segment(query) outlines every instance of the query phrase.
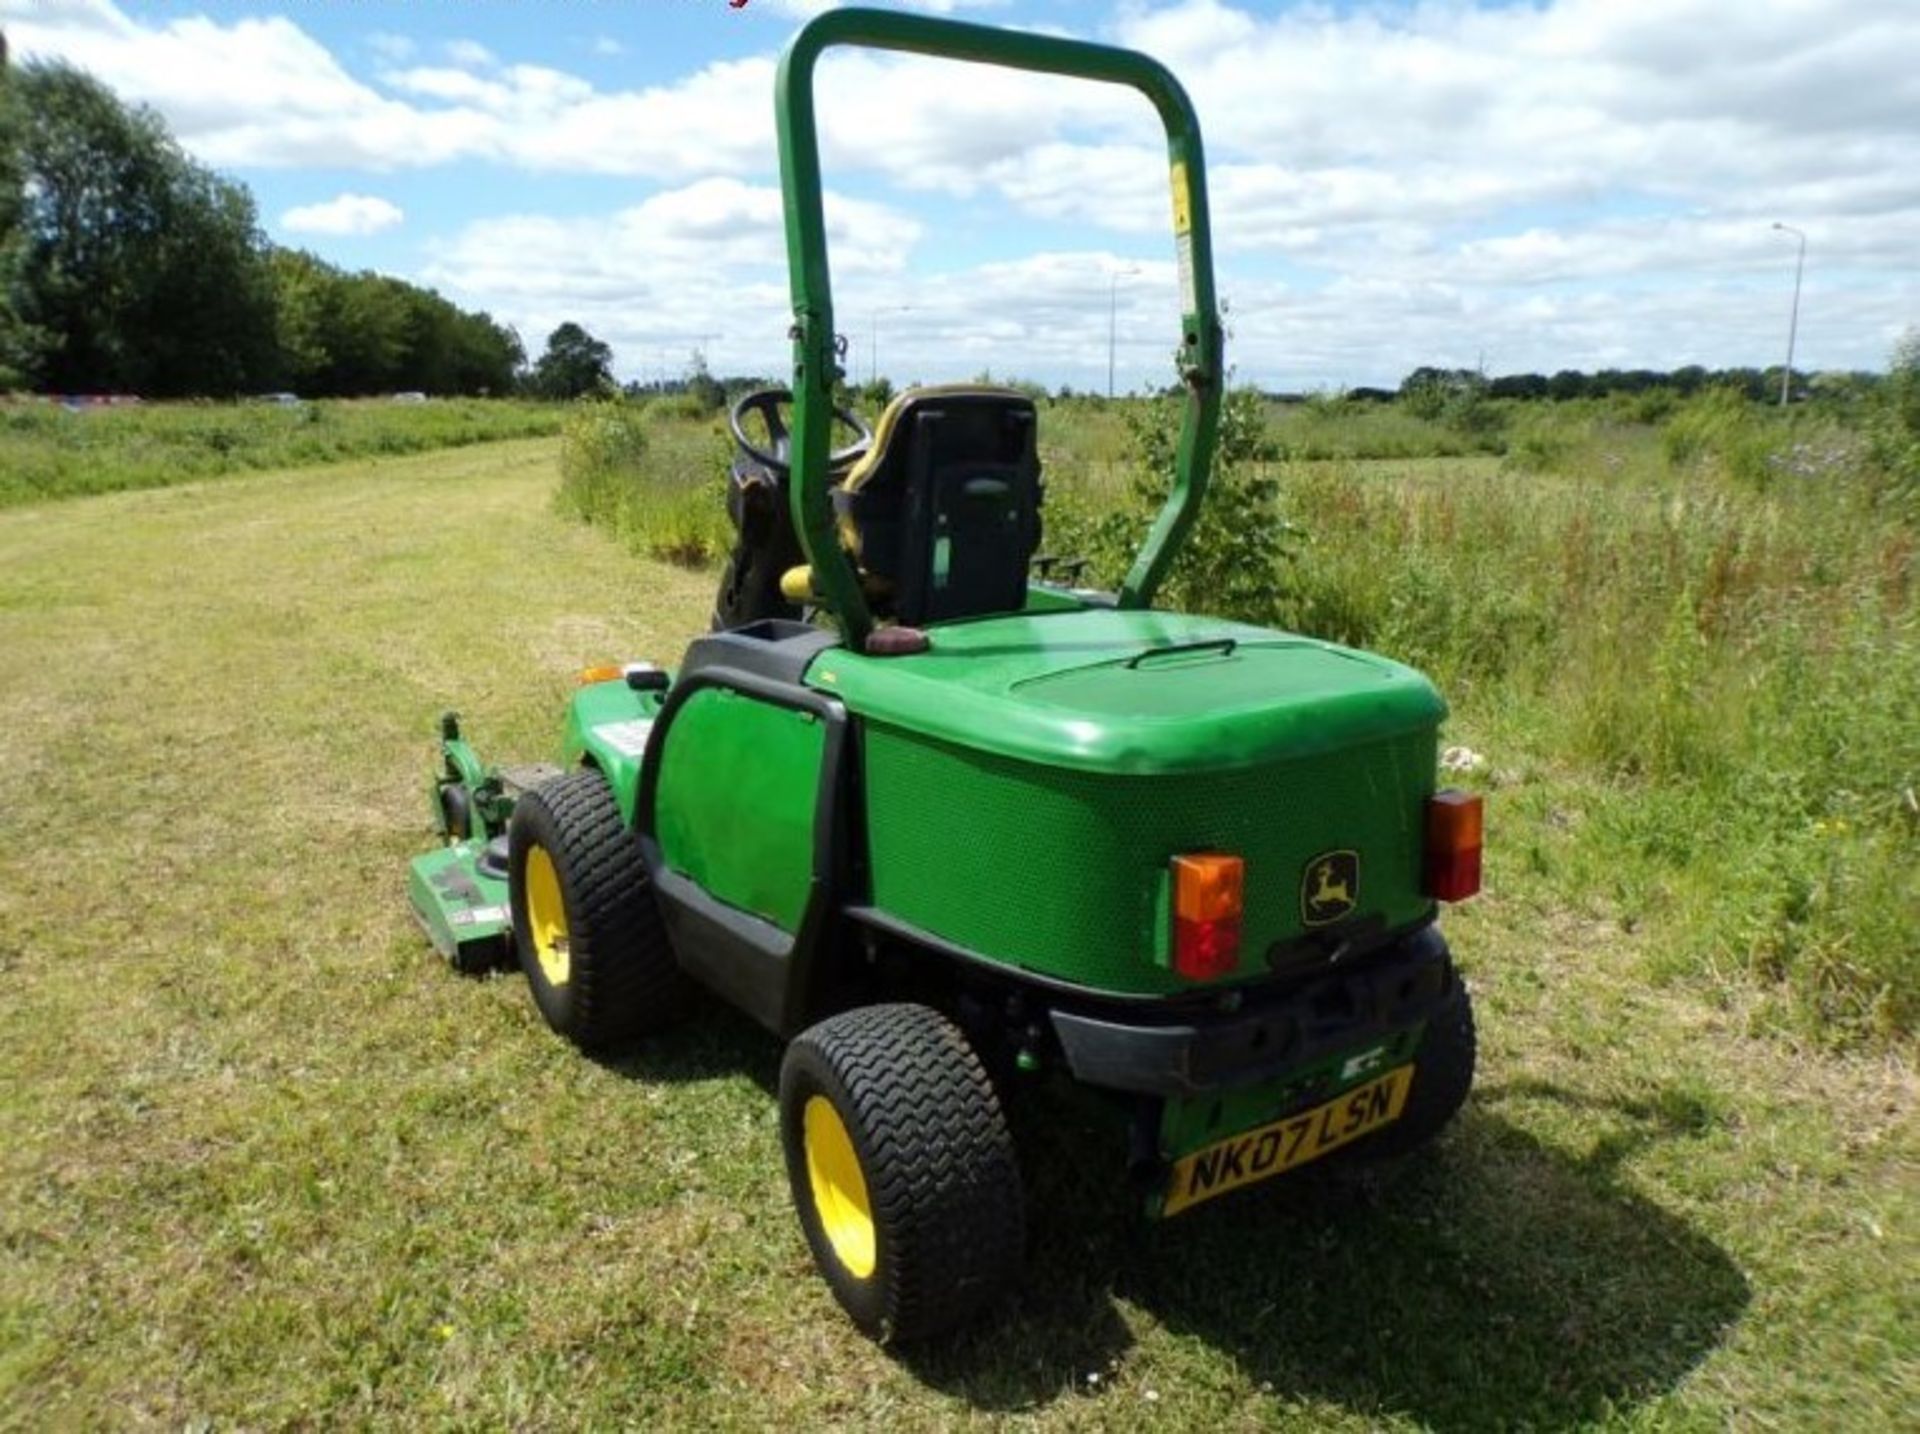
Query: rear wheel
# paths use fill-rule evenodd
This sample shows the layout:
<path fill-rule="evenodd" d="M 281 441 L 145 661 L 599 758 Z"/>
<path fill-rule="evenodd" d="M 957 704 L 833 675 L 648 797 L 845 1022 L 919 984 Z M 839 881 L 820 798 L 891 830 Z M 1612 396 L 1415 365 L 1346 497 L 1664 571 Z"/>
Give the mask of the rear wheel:
<path fill-rule="evenodd" d="M 552 1028 L 583 1049 L 599 1050 L 660 1028 L 672 1018 L 682 993 L 682 978 L 672 956 L 636 840 L 622 820 L 610 788 L 601 773 L 583 769 L 545 783 L 516 802 L 510 827 L 509 877 L 514 945 L 539 1010 Z"/>
<path fill-rule="evenodd" d="M 1413 1058 L 1414 1080 L 1401 1119 L 1353 1145 L 1350 1152 L 1359 1159 L 1386 1158 L 1407 1154 L 1430 1143 L 1461 1109 L 1471 1089 L 1476 1063 L 1476 1038 L 1470 998 L 1466 987 L 1456 974 L 1454 989 L 1429 1021 Z"/>
<path fill-rule="evenodd" d="M 884 1342 L 904 1342 L 936 1335 L 963 1323 L 1004 1293 L 1018 1274 L 1024 1250 L 1024 1204 L 1014 1146 L 998 1099 L 984 1069 L 959 1028 L 928 1007 L 901 1004 L 863 1007 L 822 1021 L 795 1038 L 783 1062 L 780 1087 L 782 1133 L 793 1197 L 815 1262 L 840 1303 L 863 1331 Z"/>

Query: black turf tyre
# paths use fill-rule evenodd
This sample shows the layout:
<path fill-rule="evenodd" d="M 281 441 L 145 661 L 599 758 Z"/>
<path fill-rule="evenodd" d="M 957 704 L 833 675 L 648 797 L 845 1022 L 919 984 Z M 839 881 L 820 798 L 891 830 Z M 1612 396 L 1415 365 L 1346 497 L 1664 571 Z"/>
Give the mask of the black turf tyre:
<path fill-rule="evenodd" d="M 1408 1154 L 1432 1142 L 1466 1102 L 1473 1081 L 1476 1057 L 1476 1038 L 1470 997 L 1466 986 L 1456 973 L 1453 989 L 1429 1022 L 1413 1058 L 1415 1080 L 1400 1120 L 1351 1146 L 1352 1155 L 1361 1159 L 1390 1158 Z"/>
<path fill-rule="evenodd" d="M 904 1343 L 940 1334 L 972 1318 L 1003 1294 L 1018 1276 L 1024 1255 L 1024 1202 L 1014 1145 L 999 1100 L 985 1070 L 958 1027 L 930 1008 L 907 1003 L 863 1007 L 826 1019 L 797 1036 L 786 1052 L 780 1079 L 781 1128 L 793 1198 L 817 1267 L 858 1328 L 884 1343 Z M 871 1209 L 871 1266 L 863 1276 L 849 1267 L 826 1232 L 809 1169 L 808 1108 L 815 1097 L 825 1100 L 851 1142 Z"/>
<path fill-rule="evenodd" d="M 662 1028 L 678 1012 L 684 980 L 674 960 L 635 837 L 623 823 L 610 788 L 601 773 L 583 768 L 545 783 L 516 802 L 509 829 L 509 884 L 515 949 L 538 1008 L 551 1027 L 583 1050 L 600 1051 Z M 550 861 L 564 915 L 565 977 L 542 967 L 529 908 L 528 870 L 544 855 Z"/>

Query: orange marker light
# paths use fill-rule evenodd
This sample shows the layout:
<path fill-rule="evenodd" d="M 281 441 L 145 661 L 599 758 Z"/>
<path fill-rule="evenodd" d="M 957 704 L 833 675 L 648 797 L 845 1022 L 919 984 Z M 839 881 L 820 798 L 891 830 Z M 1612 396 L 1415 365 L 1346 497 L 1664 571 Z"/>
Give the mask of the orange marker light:
<path fill-rule="evenodd" d="M 616 662 L 591 666 L 581 670 L 578 676 L 578 684 L 582 686 L 621 679 L 624 675 L 624 667 Z"/>
<path fill-rule="evenodd" d="M 1244 890 L 1244 861 L 1241 857 L 1214 853 L 1194 853 L 1172 858 L 1174 932 L 1173 965 L 1176 972 L 1190 980 L 1211 980 L 1226 975 L 1237 967 L 1242 925 Z"/>
<path fill-rule="evenodd" d="M 1457 902 L 1477 894 L 1481 885 L 1483 832 L 1482 797 L 1456 789 L 1438 791 L 1428 802 L 1426 829 L 1426 894 L 1443 901 Z"/>

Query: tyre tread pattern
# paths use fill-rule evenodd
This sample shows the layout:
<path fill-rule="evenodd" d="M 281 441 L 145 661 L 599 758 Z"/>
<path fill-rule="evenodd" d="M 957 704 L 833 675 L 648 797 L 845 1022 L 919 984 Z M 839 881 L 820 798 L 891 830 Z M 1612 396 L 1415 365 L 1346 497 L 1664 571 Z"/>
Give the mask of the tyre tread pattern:
<path fill-rule="evenodd" d="M 603 1050 L 659 1029 L 673 1018 L 683 995 L 683 977 L 673 956 L 637 841 L 623 821 L 608 782 L 600 772 L 582 768 L 547 781 L 521 799 L 515 809 L 516 847 L 522 830 L 530 829 L 554 858 L 568 902 L 570 969 L 561 1021 L 548 1014 L 557 1029 L 584 1050 Z M 538 968 L 529 951 L 522 949 L 522 961 L 532 979 Z"/>
<path fill-rule="evenodd" d="M 1400 1119 L 1352 1147 L 1355 1154 L 1367 1159 L 1397 1157 L 1419 1149 L 1434 1140 L 1464 1105 L 1472 1086 L 1476 1062 L 1476 1033 L 1468 988 L 1456 975 L 1454 991 L 1430 1020 L 1414 1057 L 1415 1081 Z"/>
<path fill-rule="evenodd" d="M 884 1342 L 908 1342 L 941 1333 L 970 1319 L 1015 1281 L 1025 1253 L 1024 1203 L 1013 1140 L 989 1075 L 958 1027 L 931 1008 L 908 1003 L 860 1007 L 823 1021 L 795 1039 L 782 1072 L 783 1104 L 794 1121 L 803 1102 L 788 1095 L 800 1070 L 839 1086 L 864 1171 L 884 1253 L 873 1278 L 881 1282 L 880 1298 L 865 1310 L 848 1306 L 857 1321 Z M 792 1141 L 796 1199 L 807 1208 L 804 1156 Z M 807 1219 L 809 1240 L 821 1239 Z"/>

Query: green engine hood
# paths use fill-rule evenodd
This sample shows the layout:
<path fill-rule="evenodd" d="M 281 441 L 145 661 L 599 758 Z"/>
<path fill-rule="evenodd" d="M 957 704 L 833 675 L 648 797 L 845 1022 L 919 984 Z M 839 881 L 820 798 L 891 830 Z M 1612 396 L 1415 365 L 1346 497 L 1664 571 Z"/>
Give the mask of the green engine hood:
<path fill-rule="evenodd" d="M 807 669 L 806 683 L 839 696 L 860 716 L 989 753 L 1047 765 L 1113 773 L 1149 774 L 1229 769 L 1335 750 L 1437 726 L 1447 709 L 1429 680 L 1402 664 L 1321 641 L 1227 621 L 1152 611 L 1090 609 L 1070 612 L 1033 612 L 933 627 L 930 650 L 913 656 L 875 657 L 840 649 L 825 650 Z"/>

